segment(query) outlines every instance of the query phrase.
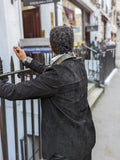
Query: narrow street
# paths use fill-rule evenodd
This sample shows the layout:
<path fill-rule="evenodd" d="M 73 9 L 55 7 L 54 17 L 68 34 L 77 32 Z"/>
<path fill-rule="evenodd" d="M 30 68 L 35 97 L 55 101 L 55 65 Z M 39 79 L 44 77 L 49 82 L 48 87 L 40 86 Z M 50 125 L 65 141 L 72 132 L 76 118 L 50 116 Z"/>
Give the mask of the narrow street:
<path fill-rule="evenodd" d="M 101 98 L 97 102 L 92 110 L 94 123 L 95 123 L 96 133 L 96 144 L 93 151 L 93 155 L 92 160 L 120 160 L 120 71 L 119 69 L 117 73 L 114 77 L 110 83 L 109 86 L 107 86 L 105 91 Z"/>

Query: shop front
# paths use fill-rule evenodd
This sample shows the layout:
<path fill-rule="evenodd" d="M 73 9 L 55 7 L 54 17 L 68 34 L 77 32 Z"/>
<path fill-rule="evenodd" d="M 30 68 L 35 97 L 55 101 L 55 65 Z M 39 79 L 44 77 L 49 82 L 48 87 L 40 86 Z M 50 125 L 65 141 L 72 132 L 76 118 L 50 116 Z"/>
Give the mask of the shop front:
<path fill-rule="evenodd" d="M 21 0 L 22 10 L 23 30 L 23 37 L 26 38 L 49 38 L 49 34 L 51 29 L 56 25 L 56 20 L 58 23 L 58 25 L 66 25 L 72 27 L 74 32 L 74 46 L 79 46 L 83 43 L 84 43 L 88 46 L 90 46 L 90 32 L 88 32 L 86 31 L 86 27 L 90 25 L 90 11 L 81 4 L 75 0 L 55 0 L 51 0 L 51 2 L 55 2 L 56 1 L 57 5 L 57 13 L 55 3 L 49 3 L 33 5 L 33 0 L 29 0 L 29 4 L 27 0 Z M 34 58 L 38 57 L 38 58 L 42 63 L 44 60 L 44 58 L 42 54 L 41 53 L 33 54 L 32 55 L 32 51 L 30 55 Z M 40 1 L 38 0 L 34 0 L 34 4 L 35 3 L 49 2 L 45 0 Z M 32 48 L 32 43 L 31 46 Z"/>
<path fill-rule="evenodd" d="M 37 38 L 47 38 L 49 37 L 49 33 L 52 27 L 53 28 L 55 23 L 54 21 L 55 21 L 54 15 L 55 17 L 54 5 L 54 1 L 57 2 L 60 0 L 41 0 L 21 0 L 22 15 L 23 31 L 23 35 L 24 39 L 32 39 L 36 42 L 37 40 Z M 37 58 L 41 63 L 44 63 L 44 58 L 45 60 L 44 54 L 42 54 L 43 51 L 47 52 L 46 46 L 35 46 L 31 41 L 31 45 L 30 46 L 26 46 L 29 51 L 30 52 L 26 52 L 27 54 L 28 55 L 35 59 Z M 33 54 L 33 48 L 32 48 L 33 46 L 35 51 Z M 20 47 L 24 47 L 24 44 L 23 46 Z M 40 47 L 39 49 L 37 48 Z M 37 49 L 37 53 L 36 51 Z M 41 51 L 42 49 L 42 53 Z"/>
<path fill-rule="evenodd" d="M 64 24 L 71 27 L 72 27 L 74 32 L 74 36 L 75 46 L 81 45 L 81 44 L 85 42 L 88 46 L 90 43 L 90 33 L 86 32 L 86 26 L 90 24 L 90 12 L 86 9 L 79 3 L 77 1 L 69 0 L 63 0 L 63 26 Z"/>

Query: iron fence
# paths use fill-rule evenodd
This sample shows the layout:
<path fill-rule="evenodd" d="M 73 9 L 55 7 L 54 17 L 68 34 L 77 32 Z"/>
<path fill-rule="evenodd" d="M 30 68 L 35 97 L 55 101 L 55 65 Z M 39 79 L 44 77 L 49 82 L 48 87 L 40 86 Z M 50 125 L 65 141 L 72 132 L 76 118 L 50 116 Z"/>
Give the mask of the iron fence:
<path fill-rule="evenodd" d="M 13 130 L 14 138 L 14 146 L 12 146 L 13 150 L 12 154 L 15 154 L 15 160 L 39 160 L 37 159 L 43 160 L 42 151 L 42 133 L 41 128 L 42 128 L 41 124 L 42 116 L 41 107 L 41 103 L 40 99 L 30 100 L 29 104 L 28 103 L 28 100 L 22 100 L 22 105 L 23 120 L 23 124 L 20 123 L 22 122 L 18 122 L 18 112 L 17 107 L 19 102 L 17 101 L 12 101 L 12 106 L 13 114 L 10 114 L 14 116 L 10 119 L 8 119 L 6 114 L 7 110 L 7 100 L 1 98 L 1 111 L 0 120 L 1 136 L 2 148 L 3 156 L 3 160 L 9 160 L 11 156 L 12 155 L 8 155 L 11 154 L 9 150 L 11 146 L 8 143 L 10 140 L 9 130 L 8 121 L 13 121 L 14 131 Z M 13 58 L 11 56 L 11 62 L 10 64 L 11 68 L 11 72 L 3 74 L 3 67 L 1 57 L 0 60 L 0 79 L 7 82 L 8 81 L 15 84 L 15 83 L 33 79 L 37 77 L 39 75 L 28 68 L 26 69 L 20 62 L 20 66 L 21 70 L 15 71 L 14 66 Z M 28 105 L 30 106 L 30 113 L 31 123 L 29 120 L 29 125 L 31 125 L 31 133 L 28 133 L 28 126 L 27 120 L 28 122 L 28 116 L 27 109 Z M 34 110 L 36 106 L 37 108 L 36 114 L 37 116 L 37 125 L 38 123 L 37 135 L 35 135 L 35 114 Z M 50 61 L 51 55 L 50 55 L 46 53 L 45 56 L 44 63 L 49 63 Z M 21 129 L 20 125 L 23 125 L 23 133 L 24 131 L 23 137 L 20 137 L 18 131 L 20 127 Z M 37 138 L 38 143 L 39 142 L 36 149 L 36 147 L 35 140 L 37 136 Z M 31 148 L 28 144 L 28 140 L 30 139 L 31 141 L 29 144 L 31 145 Z M 31 150 L 31 153 L 28 151 Z M 15 149 L 15 153 L 13 153 L 14 151 Z"/>
<path fill-rule="evenodd" d="M 14 132 L 13 130 L 14 138 L 14 148 L 15 160 L 36 160 L 40 159 L 43 160 L 42 151 L 42 133 L 41 128 L 42 122 L 41 124 L 42 119 L 41 104 L 40 98 L 35 100 L 25 100 L 21 101 L 22 112 L 22 119 L 21 123 L 18 119 L 18 109 L 19 101 L 13 101 L 12 104 L 12 110 L 13 114 L 13 119 L 11 122 L 11 124 L 13 120 Z M 101 52 L 97 53 L 97 59 L 93 59 L 92 52 L 96 52 L 90 48 L 86 46 L 82 46 L 81 48 L 78 47 L 74 48 L 74 53 L 77 57 L 81 57 L 85 64 L 86 69 L 88 78 L 88 80 L 99 84 L 104 84 L 104 81 L 106 78 L 110 73 L 115 66 L 115 53 L 116 49 L 114 45 L 108 48 L 105 52 Z M 6 116 L 7 108 L 7 102 L 6 100 L 1 98 L 1 110 L 0 121 L 1 137 L 2 143 L 3 159 L 5 160 L 9 160 L 10 155 L 10 144 L 7 142 L 9 141 L 11 137 L 10 137 L 8 128 L 9 128 L 7 123 L 12 119 L 8 119 L 7 114 Z M 14 83 L 20 82 L 32 79 L 36 77 L 37 76 L 39 76 L 31 70 L 25 68 L 20 62 L 20 66 L 21 70 L 15 72 L 13 58 L 11 57 L 11 71 L 12 72 L 3 74 L 3 70 L 2 61 L 0 58 L 0 79 Z M 44 55 L 44 62 L 42 63 L 49 64 L 50 60 L 53 55 L 51 57 L 51 53 Z M 20 125 L 24 126 L 23 127 L 23 136 L 19 135 L 19 128 L 21 128 L 22 129 Z M 30 133 L 28 133 L 28 125 L 30 125 L 31 126 Z M 30 112 L 28 113 L 28 106 L 30 107 Z M 86 55 L 86 50 L 91 52 L 89 52 L 88 51 Z M 28 118 L 28 114 L 31 115 Z M 35 125 L 37 122 L 37 128 Z M 22 122 L 23 120 L 23 124 L 21 124 Z M 37 108 L 37 110 L 34 109 Z"/>
<path fill-rule="evenodd" d="M 115 67 L 116 47 L 115 45 L 106 47 L 105 51 L 99 50 L 99 52 L 98 52 L 89 47 L 85 45 L 80 46 L 82 47 L 76 47 L 74 50 L 76 56 L 81 58 L 84 62 L 87 74 L 88 80 L 89 81 L 95 83 L 99 86 L 104 86 L 105 79 L 106 79 Z M 93 56 L 93 52 L 95 53 L 95 57 Z M 89 53 L 88 51 L 89 49 Z"/>
<path fill-rule="evenodd" d="M 100 70 L 100 80 L 101 82 L 100 83 L 104 84 L 105 79 L 106 79 L 115 67 L 115 63 L 116 53 L 116 46 L 108 46 L 105 51 L 101 53 L 100 62 L 101 67 Z"/>

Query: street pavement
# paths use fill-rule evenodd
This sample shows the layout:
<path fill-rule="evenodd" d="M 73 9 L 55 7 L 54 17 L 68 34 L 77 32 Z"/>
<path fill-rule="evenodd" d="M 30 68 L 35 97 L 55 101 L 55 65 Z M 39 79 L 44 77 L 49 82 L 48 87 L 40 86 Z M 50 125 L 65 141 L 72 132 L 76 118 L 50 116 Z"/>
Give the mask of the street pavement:
<path fill-rule="evenodd" d="M 111 81 L 109 85 L 110 86 L 107 86 L 104 93 L 103 94 L 92 109 L 93 119 L 95 124 L 96 132 L 96 144 L 93 150 L 93 153 L 92 160 L 120 160 L 120 70 L 118 70 L 118 71 Z"/>

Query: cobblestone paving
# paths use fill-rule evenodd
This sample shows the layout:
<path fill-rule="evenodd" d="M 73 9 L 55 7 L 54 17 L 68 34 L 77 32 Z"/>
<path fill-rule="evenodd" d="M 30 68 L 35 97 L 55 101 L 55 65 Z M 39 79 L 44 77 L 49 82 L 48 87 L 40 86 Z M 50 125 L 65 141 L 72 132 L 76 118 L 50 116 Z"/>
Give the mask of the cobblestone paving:
<path fill-rule="evenodd" d="M 110 84 L 106 89 L 104 93 L 94 107 L 92 112 L 93 114 L 93 119 L 95 124 L 96 132 L 96 144 L 93 150 L 93 155 L 92 160 L 120 160 L 120 71 L 119 69 L 116 75 L 115 75 Z"/>

